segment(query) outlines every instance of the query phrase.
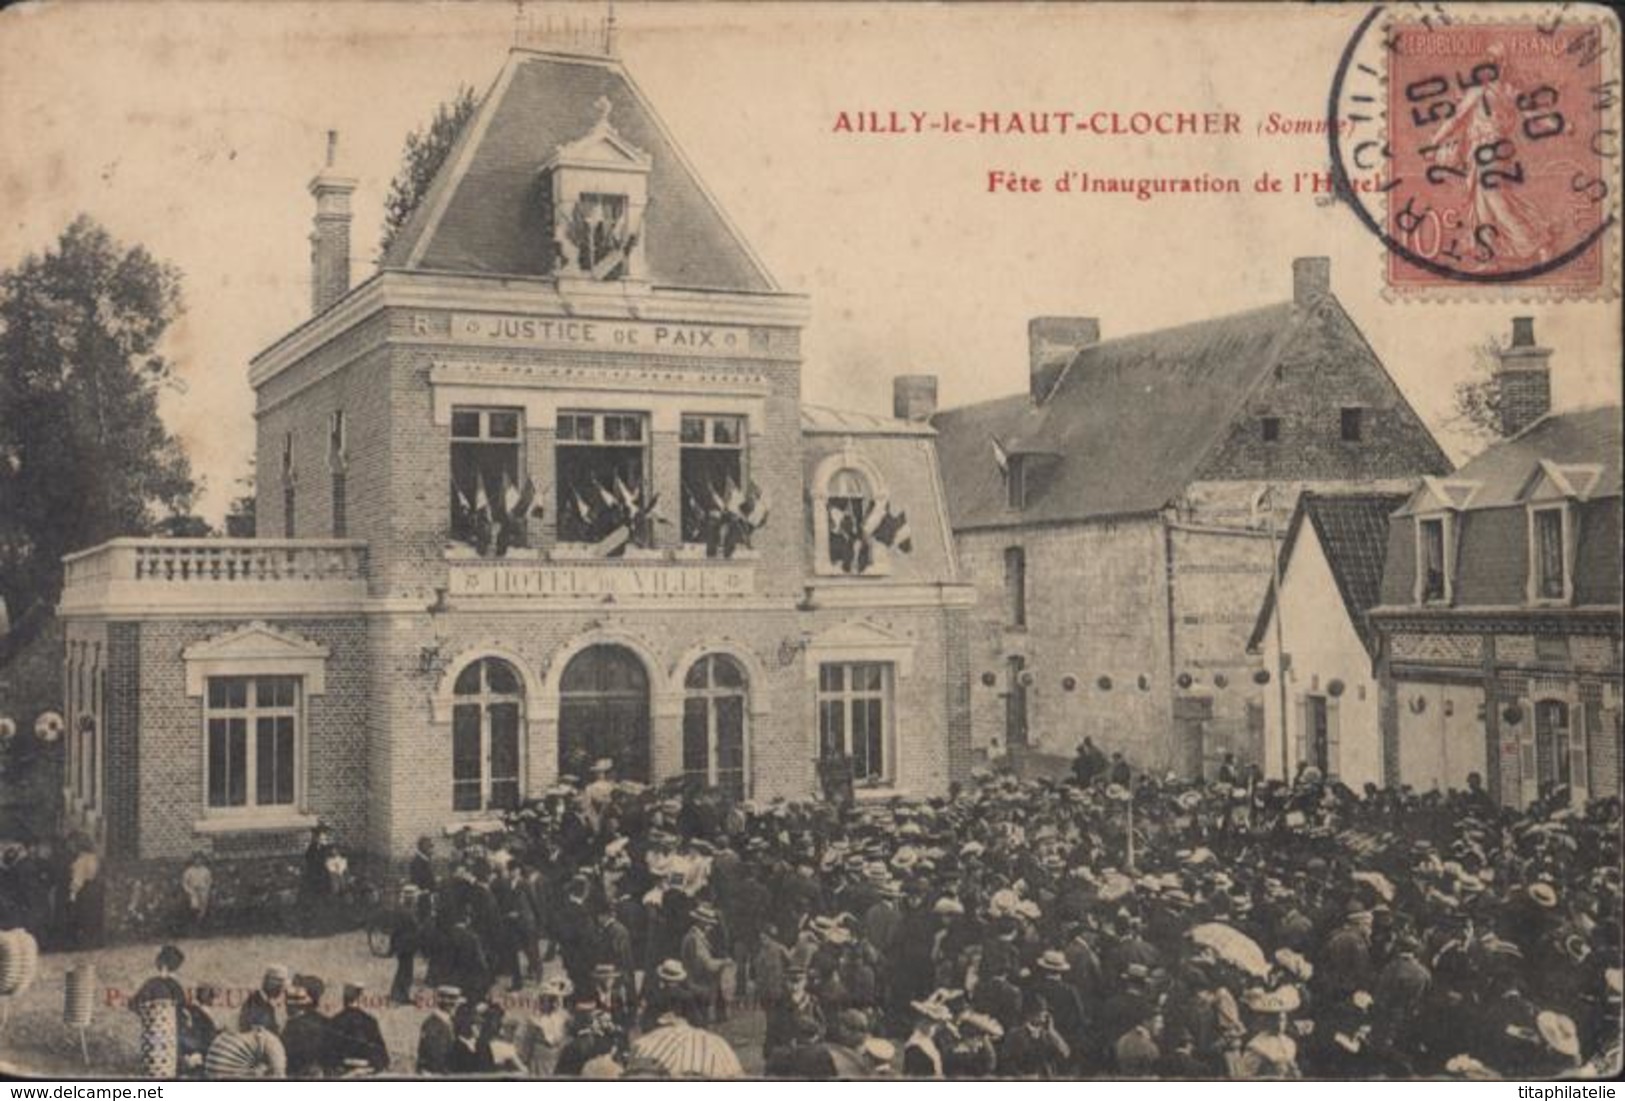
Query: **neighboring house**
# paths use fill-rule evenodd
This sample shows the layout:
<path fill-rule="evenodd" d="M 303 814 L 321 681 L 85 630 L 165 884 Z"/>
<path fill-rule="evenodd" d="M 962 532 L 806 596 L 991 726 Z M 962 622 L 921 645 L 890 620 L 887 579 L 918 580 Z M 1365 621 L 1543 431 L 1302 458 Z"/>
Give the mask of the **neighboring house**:
<path fill-rule="evenodd" d="M 1328 494 L 1301 493 L 1280 552 L 1280 600 L 1270 587 L 1248 643 L 1249 652 L 1262 654 L 1264 666 L 1275 679 L 1263 691 L 1266 761 L 1294 776 L 1301 762 L 1356 790 L 1385 781 L 1374 664 L 1378 641 L 1365 613 L 1378 602 L 1391 514 L 1407 500 L 1406 494 Z M 1285 744 L 1283 748 L 1283 682 L 1285 687 Z"/>
<path fill-rule="evenodd" d="M 1382 725 L 1387 776 L 1418 789 L 1463 787 L 1475 771 L 1506 806 L 1522 806 L 1554 787 L 1567 787 L 1574 801 L 1620 794 L 1621 691 L 1621 407 L 1616 406 L 1541 416 L 1549 387 L 1549 350 L 1536 346 L 1531 319 L 1520 318 L 1501 360 L 1502 410 L 1512 437 L 1494 444 L 1447 479 L 1426 478 L 1391 523 L 1381 604 L 1370 613 L 1382 636 L 1378 667 L 1384 693 Z"/>
<path fill-rule="evenodd" d="M 961 567 L 979 593 L 970 658 L 976 676 L 972 706 L 977 745 L 996 756 L 1008 746 L 1068 755 L 1083 735 L 1144 765 L 1192 774 L 1212 768 L 1227 750 L 1264 766 L 1261 661 L 1246 646 L 1270 578 L 1277 526 L 1284 526 L 1301 488 L 1406 491 L 1420 474 L 1445 474 L 1451 464 L 1331 290 L 1329 260 L 1304 257 L 1293 262 L 1293 298 L 1272 306 L 1152 332 L 1101 341 L 1098 320 L 1040 317 L 1031 321 L 1028 387 L 1022 394 L 938 413 L 934 418 Z"/>
<path fill-rule="evenodd" d="M 348 287 L 351 181 L 329 166 L 310 184 L 318 206 L 312 244 L 313 315 L 253 359 L 259 483 L 257 540 L 121 540 L 69 557 L 63 606 L 72 697 L 69 808 L 124 861 L 181 861 L 200 847 L 226 857 L 278 857 L 296 851 L 319 816 L 350 850 L 402 856 L 418 836 L 482 822 L 608 757 L 620 779 L 712 785 L 736 798 L 804 797 L 849 773 L 859 797 L 937 796 L 970 770 L 965 624 L 974 592 L 959 581 L 929 425 L 801 405 L 803 298 L 780 291 L 699 180 L 618 59 L 516 48 L 374 276 Z"/>

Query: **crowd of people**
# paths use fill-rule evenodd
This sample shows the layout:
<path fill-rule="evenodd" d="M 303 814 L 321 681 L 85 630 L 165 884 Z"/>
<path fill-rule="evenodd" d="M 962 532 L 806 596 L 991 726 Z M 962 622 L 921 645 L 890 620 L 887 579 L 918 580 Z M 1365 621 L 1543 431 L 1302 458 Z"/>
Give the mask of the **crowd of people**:
<path fill-rule="evenodd" d="M 394 1001 L 429 1005 L 412 1066 L 390 1065 L 383 1047 L 346 1025 L 342 1044 L 309 1041 L 336 1028 L 332 1018 L 308 1023 L 309 984 L 282 971 L 266 974 L 268 1015 L 238 1025 L 280 1035 L 288 1075 L 354 1073 L 584 1075 L 741 1074 L 739 1056 L 716 1030 L 742 1008 L 764 1013 L 760 1066 L 767 1077 L 1136 1077 L 1234 1078 L 1602 1075 L 1619 1069 L 1621 1024 L 1621 872 L 1619 799 L 1571 808 L 1560 790 L 1523 812 L 1499 807 L 1476 781 L 1465 792 L 1351 791 L 1307 768 L 1289 785 L 1236 774 L 1203 784 L 1149 776 L 1085 754 L 1066 783 L 980 774 L 931 801 L 730 803 L 709 792 L 676 795 L 615 781 L 605 761 L 586 785 L 568 779 L 510 815 L 503 831 L 419 842 L 393 925 Z"/>

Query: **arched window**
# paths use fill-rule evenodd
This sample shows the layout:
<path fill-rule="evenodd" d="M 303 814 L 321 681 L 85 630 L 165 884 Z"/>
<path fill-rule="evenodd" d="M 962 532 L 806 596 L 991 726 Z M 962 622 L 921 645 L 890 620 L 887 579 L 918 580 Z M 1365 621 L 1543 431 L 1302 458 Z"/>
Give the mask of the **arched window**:
<path fill-rule="evenodd" d="M 453 727 L 453 809 L 459 811 L 512 808 L 518 805 L 520 789 L 521 732 L 524 716 L 523 682 L 514 668 L 501 659 L 485 658 L 471 663 L 460 672 L 454 684 Z"/>
<path fill-rule="evenodd" d="M 828 546 L 829 559 L 842 573 L 861 574 L 868 570 L 873 561 L 874 545 L 866 526 L 875 503 L 873 488 L 861 472 L 849 467 L 836 471 L 827 486 Z"/>
<path fill-rule="evenodd" d="M 683 735 L 683 768 L 685 779 L 702 786 L 715 787 L 737 801 L 746 797 L 746 723 L 748 688 L 745 672 L 733 658 L 718 653 L 702 656 L 689 669 L 685 679 Z"/>
<path fill-rule="evenodd" d="M 583 650 L 572 658 L 560 677 L 559 772 L 585 778 L 593 763 L 601 758 L 612 761 L 617 778 L 647 782 L 650 770 L 650 703 L 648 674 L 638 656 L 621 645 L 597 644 Z"/>

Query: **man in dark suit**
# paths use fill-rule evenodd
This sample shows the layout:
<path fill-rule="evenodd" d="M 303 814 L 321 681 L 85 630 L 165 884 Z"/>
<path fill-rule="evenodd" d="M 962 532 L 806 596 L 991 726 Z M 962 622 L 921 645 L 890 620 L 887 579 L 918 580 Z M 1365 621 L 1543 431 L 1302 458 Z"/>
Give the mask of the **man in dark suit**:
<path fill-rule="evenodd" d="M 372 1073 L 381 1073 L 389 1069 L 390 1057 L 377 1019 L 359 1005 L 365 988 L 360 984 L 351 982 L 344 985 L 342 995 L 343 1009 L 329 1021 L 329 1069 L 336 1074 L 352 1074 L 370 1066 Z"/>
<path fill-rule="evenodd" d="M 436 989 L 436 1005 L 421 1026 L 417 1052 L 416 1069 L 419 1075 L 445 1075 L 450 1073 L 452 1055 L 456 1040 L 451 1014 L 462 1000 L 461 990 L 454 986 L 442 986 Z"/>
<path fill-rule="evenodd" d="M 433 863 L 433 839 L 425 834 L 419 838 L 409 866 L 409 881 L 422 892 L 432 893 L 436 885 L 436 878 Z"/>
<path fill-rule="evenodd" d="M 251 993 L 245 1000 L 239 1014 L 238 1031 L 247 1032 L 258 1026 L 276 1035 L 280 1035 L 285 1018 L 284 998 L 290 975 L 288 968 L 278 964 L 267 969 L 263 977 L 261 988 Z"/>
<path fill-rule="evenodd" d="M 281 1037 L 287 1058 L 287 1075 L 291 1078 L 319 1078 L 329 1063 L 327 1022 L 318 1012 L 316 1002 L 304 987 L 296 983 L 288 989 L 286 1000 L 288 1018 Z"/>

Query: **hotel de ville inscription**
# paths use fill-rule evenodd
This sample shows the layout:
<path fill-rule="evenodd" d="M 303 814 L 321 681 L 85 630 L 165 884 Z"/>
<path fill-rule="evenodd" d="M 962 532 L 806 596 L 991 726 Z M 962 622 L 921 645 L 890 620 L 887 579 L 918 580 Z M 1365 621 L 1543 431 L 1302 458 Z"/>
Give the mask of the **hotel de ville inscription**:
<path fill-rule="evenodd" d="M 542 599 L 572 599 L 600 597 L 666 599 L 719 598 L 749 596 L 754 590 L 754 571 L 750 566 L 686 565 L 655 564 L 606 566 L 601 564 L 566 565 L 550 564 L 455 564 L 450 571 L 449 595 L 465 597 L 522 597 Z"/>

